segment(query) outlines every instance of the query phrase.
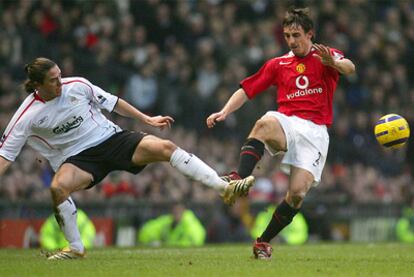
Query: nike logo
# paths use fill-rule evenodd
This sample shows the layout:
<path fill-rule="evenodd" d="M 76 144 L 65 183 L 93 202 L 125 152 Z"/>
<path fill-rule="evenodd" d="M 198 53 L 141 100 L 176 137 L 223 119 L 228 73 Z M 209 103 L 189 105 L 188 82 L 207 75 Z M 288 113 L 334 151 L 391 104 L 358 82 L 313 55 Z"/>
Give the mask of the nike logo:
<path fill-rule="evenodd" d="M 292 63 L 290 62 L 284 62 L 282 61 L 278 63 L 281 65 L 286 65 Z"/>

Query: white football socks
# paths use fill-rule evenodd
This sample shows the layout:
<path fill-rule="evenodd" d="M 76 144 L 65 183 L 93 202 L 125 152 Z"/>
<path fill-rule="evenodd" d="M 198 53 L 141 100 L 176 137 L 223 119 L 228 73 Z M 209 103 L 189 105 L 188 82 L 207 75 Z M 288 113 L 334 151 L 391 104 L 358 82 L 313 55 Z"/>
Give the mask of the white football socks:
<path fill-rule="evenodd" d="M 208 186 L 220 191 L 223 191 L 227 183 L 218 176 L 217 172 L 193 154 L 191 154 L 182 149 L 178 147 L 171 156 L 170 163 L 174 168 L 178 169 L 181 173 L 190 178 L 196 181 L 198 181 Z"/>
<path fill-rule="evenodd" d="M 79 230 L 77 224 L 77 210 L 74 202 L 70 196 L 68 199 L 67 199 L 57 207 L 58 212 L 60 217 L 63 222 L 59 224 L 63 233 L 64 233 L 65 237 L 68 241 L 71 249 L 81 252 L 84 252 L 84 247 L 82 243 Z"/>

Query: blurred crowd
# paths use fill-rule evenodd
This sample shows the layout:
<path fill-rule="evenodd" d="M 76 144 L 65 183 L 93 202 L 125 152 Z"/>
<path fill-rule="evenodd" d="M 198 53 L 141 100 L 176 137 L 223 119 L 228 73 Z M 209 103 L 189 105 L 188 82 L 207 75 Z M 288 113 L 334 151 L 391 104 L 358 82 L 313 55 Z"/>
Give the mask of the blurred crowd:
<path fill-rule="evenodd" d="M 0 132 L 4 131 L 9 121 L 26 94 L 19 85 L 25 78 L 23 66 L 35 57 L 44 56 L 55 60 L 61 67 L 63 76 L 82 76 L 104 89 L 129 101 L 145 113 L 171 115 L 177 120 L 172 129 L 162 132 L 113 114 L 107 115 L 123 128 L 143 130 L 172 140 L 185 149 L 197 155 L 222 174 L 237 168 L 240 146 L 257 118 L 267 111 L 276 109 L 273 92 L 263 93 L 213 130 L 207 130 L 205 119 L 211 112 L 218 111 L 237 88 L 239 81 L 256 71 L 265 60 L 287 53 L 282 34 L 281 23 L 288 1 L 254 0 L 248 1 L 200 0 L 163 1 L 159 0 L 107 0 L 103 1 L 59 0 L 7 0 L 0 3 Z M 316 42 L 342 50 L 356 65 L 358 74 L 342 79 L 335 95 L 334 123 L 330 130 L 331 144 L 322 182 L 312 193 L 316 198 L 340 203 L 359 202 L 403 203 L 406 196 L 413 192 L 414 144 L 411 140 L 402 150 L 386 151 L 375 142 L 373 127 L 378 118 L 387 113 L 397 113 L 414 122 L 414 69 L 414 1 L 383 1 L 353 0 L 290 1 L 289 3 L 307 5 L 316 24 Z M 215 201 L 219 199 L 216 192 L 188 180 L 166 164 L 150 165 L 138 176 L 120 172 L 113 173 L 93 189 L 75 194 L 77 201 L 97 201 L 115 198 L 160 201 L 190 199 L 197 201 Z M 48 188 L 52 175 L 49 164 L 27 146 L 0 182 L 0 199 L 15 201 L 23 200 L 44 201 L 50 198 Z M 271 201 L 283 195 L 286 189 L 287 177 L 278 170 L 280 158 L 272 158 L 266 154 L 256 170 L 257 184 L 250 196 L 253 201 Z"/>

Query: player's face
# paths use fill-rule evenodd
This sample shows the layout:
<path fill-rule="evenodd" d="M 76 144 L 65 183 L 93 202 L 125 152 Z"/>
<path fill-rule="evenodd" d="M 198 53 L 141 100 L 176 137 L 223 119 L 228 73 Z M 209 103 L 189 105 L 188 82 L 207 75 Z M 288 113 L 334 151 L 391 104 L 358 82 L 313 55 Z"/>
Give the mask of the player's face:
<path fill-rule="evenodd" d="M 291 26 L 284 27 L 283 31 L 286 42 L 291 51 L 297 56 L 298 56 L 302 57 L 307 55 L 312 47 L 312 43 L 311 39 L 313 35 L 313 31 L 312 30 L 306 33 L 304 31 L 302 27 L 302 26 L 295 25 L 291 25 Z"/>
<path fill-rule="evenodd" d="M 48 101 L 53 99 L 61 95 L 62 87 L 61 76 L 61 72 L 60 68 L 56 65 L 49 70 L 44 79 L 43 83 L 39 85 L 37 89 L 38 89 L 39 94 L 44 100 Z"/>

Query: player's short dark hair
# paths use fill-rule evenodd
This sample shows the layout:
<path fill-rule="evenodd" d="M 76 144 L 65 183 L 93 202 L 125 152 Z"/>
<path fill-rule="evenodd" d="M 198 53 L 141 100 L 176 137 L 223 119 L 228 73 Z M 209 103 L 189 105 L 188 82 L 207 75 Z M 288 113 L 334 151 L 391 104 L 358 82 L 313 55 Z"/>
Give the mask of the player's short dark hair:
<path fill-rule="evenodd" d="M 34 93 L 35 89 L 36 82 L 42 84 L 48 71 L 53 67 L 56 66 L 56 63 L 49 59 L 43 57 L 39 57 L 35 59 L 30 63 L 25 65 L 24 69 L 26 73 L 27 77 L 27 80 L 23 83 L 25 91 L 29 93 Z"/>
<path fill-rule="evenodd" d="M 300 26 L 304 29 L 305 34 L 314 28 L 313 20 L 310 18 L 309 13 L 309 9 L 307 8 L 300 8 L 290 7 L 286 13 L 286 14 L 283 20 L 282 25 L 284 27 L 292 26 L 292 25 L 296 26 Z"/>

